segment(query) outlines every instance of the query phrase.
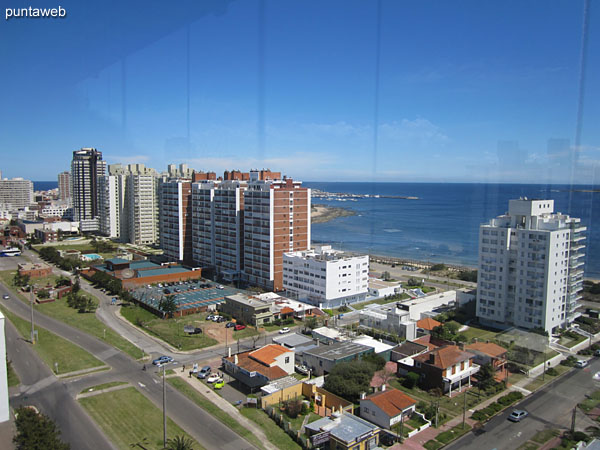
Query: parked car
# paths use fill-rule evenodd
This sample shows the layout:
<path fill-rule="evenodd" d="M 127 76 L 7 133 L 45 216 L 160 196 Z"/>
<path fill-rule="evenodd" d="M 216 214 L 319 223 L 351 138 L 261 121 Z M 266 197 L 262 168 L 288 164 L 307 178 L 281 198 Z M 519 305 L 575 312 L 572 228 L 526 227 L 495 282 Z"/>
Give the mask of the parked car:
<path fill-rule="evenodd" d="M 245 325 L 237 324 L 236 324 L 234 328 L 235 331 L 239 331 L 245 329 L 246 327 Z"/>
<path fill-rule="evenodd" d="M 208 315 L 205 320 L 206 320 L 208 321 L 213 320 L 214 316 L 212 315 Z"/>
<path fill-rule="evenodd" d="M 236 324 L 233 322 L 229 322 L 226 324 L 226 328 L 230 328 L 235 327 Z"/>
<path fill-rule="evenodd" d="M 173 358 L 168 356 L 163 355 L 158 358 L 154 360 L 153 360 L 152 364 L 157 366 L 159 367 L 165 364 L 169 364 L 167 363 L 173 362 Z"/>
<path fill-rule="evenodd" d="M 295 366 L 295 370 L 301 374 L 306 375 L 308 375 L 309 371 L 308 367 L 303 364 L 301 365 L 297 365 Z"/>
<path fill-rule="evenodd" d="M 508 416 L 508 420 L 512 421 L 513 422 L 519 422 L 523 419 L 528 416 L 528 412 L 524 410 L 513 410 L 511 414 Z"/>
<path fill-rule="evenodd" d="M 600 371 L 598 372 L 596 372 L 593 377 L 593 380 L 598 381 L 600 381 Z"/>
<path fill-rule="evenodd" d="M 209 366 L 205 366 L 198 372 L 197 377 L 197 378 L 202 379 L 206 378 L 210 373 L 211 371 L 211 367 Z"/>
<path fill-rule="evenodd" d="M 290 332 L 290 328 L 288 327 L 283 327 L 283 328 L 279 330 L 279 334 L 285 334 L 289 332 Z"/>
<path fill-rule="evenodd" d="M 200 334 L 202 333 L 202 329 L 198 327 L 194 327 L 193 325 L 185 325 L 184 328 L 184 332 L 188 334 Z"/>
<path fill-rule="evenodd" d="M 587 366 L 588 365 L 588 361 L 586 360 L 579 360 L 575 363 L 575 367 L 579 368 L 583 368 Z"/>
<path fill-rule="evenodd" d="M 4 296 L 3 294 L 3 299 L 7 300 L 10 299 L 10 296 L 6 294 Z"/>
<path fill-rule="evenodd" d="M 215 316 L 214 315 L 212 319 L 214 322 L 218 322 L 221 317 L 222 316 L 216 315 Z"/>
<path fill-rule="evenodd" d="M 218 378 L 220 379 L 216 381 L 213 386 L 214 389 L 222 389 L 224 386 L 224 380 L 222 378 Z"/>
<path fill-rule="evenodd" d="M 223 316 L 219 316 L 218 320 L 216 321 L 219 323 L 225 322 L 226 320 Z"/>
<path fill-rule="evenodd" d="M 220 290 L 222 290 L 226 288 L 222 285 L 217 285 L 216 288 Z"/>
<path fill-rule="evenodd" d="M 213 383 L 220 379 L 219 375 L 217 374 L 210 374 L 206 379 L 207 383 Z"/>

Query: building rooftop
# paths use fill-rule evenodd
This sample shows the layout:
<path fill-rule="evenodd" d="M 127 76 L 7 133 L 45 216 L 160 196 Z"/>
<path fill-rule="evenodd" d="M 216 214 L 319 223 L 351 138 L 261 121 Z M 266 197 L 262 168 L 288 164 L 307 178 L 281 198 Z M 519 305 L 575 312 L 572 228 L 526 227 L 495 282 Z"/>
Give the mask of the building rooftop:
<path fill-rule="evenodd" d="M 163 267 L 155 269 L 150 269 L 136 272 L 138 278 L 149 277 L 160 275 L 164 275 L 168 274 L 177 273 L 189 272 L 189 269 L 182 267 L 172 266 L 167 267 Z"/>
<path fill-rule="evenodd" d="M 314 342 L 312 338 L 298 334 L 299 333 L 293 333 L 273 338 L 273 342 L 288 348 L 294 348 L 300 346 L 312 344 Z"/>
<path fill-rule="evenodd" d="M 390 390 L 381 391 L 370 395 L 360 402 L 367 400 L 372 402 L 390 417 L 394 417 L 402 413 L 402 411 L 416 404 L 416 400 L 397 389 L 388 389 Z"/>
<path fill-rule="evenodd" d="M 331 435 L 337 439 L 346 443 L 350 443 L 368 433 L 379 430 L 378 426 L 370 423 L 352 414 L 343 413 L 336 417 L 334 415 L 320 419 L 305 426 L 305 428 L 317 433 L 324 431 L 329 431 Z"/>
<path fill-rule="evenodd" d="M 254 359 L 264 364 L 269 366 L 275 362 L 277 357 L 285 353 L 294 353 L 290 350 L 280 345 L 274 344 L 269 344 L 257 350 L 253 351 L 249 353 L 249 357 Z"/>
<path fill-rule="evenodd" d="M 315 348 L 309 350 L 305 350 L 303 354 L 309 354 L 324 359 L 333 361 L 351 356 L 371 350 L 372 348 L 364 345 L 348 341 L 344 342 L 340 342 L 329 345 L 321 345 Z"/>
<path fill-rule="evenodd" d="M 316 328 L 312 330 L 313 338 L 316 334 L 325 337 L 329 339 L 334 340 L 343 338 L 343 335 L 337 330 L 332 328 L 326 327 L 319 327 L 321 328 Z"/>
<path fill-rule="evenodd" d="M 417 321 L 417 327 L 426 330 L 430 331 L 434 329 L 436 327 L 442 325 L 441 322 L 438 321 L 434 319 L 428 317 Z"/>
<path fill-rule="evenodd" d="M 470 344 L 465 346 L 465 350 L 471 350 L 479 352 L 492 357 L 499 357 L 503 355 L 508 351 L 504 348 L 494 343 L 478 342 L 474 342 L 476 343 Z"/>
<path fill-rule="evenodd" d="M 473 358 L 473 354 L 462 350 L 458 347 L 454 345 L 449 345 L 437 348 L 428 352 L 418 355 L 413 359 L 422 363 L 442 369 L 445 369 L 463 361 Z"/>
<path fill-rule="evenodd" d="M 224 358 L 228 361 L 249 372 L 256 372 L 261 374 L 270 380 L 274 380 L 288 376 L 287 372 L 278 366 L 269 367 L 249 357 L 250 351 Z M 236 356 L 238 361 L 236 365 L 235 361 Z"/>
<path fill-rule="evenodd" d="M 18 269 L 21 270 L 27 271 L 37 269 L 48 269 L 51 267 L 50 266 L 44 263 L 19 263 L 18 265 Z"/>
<path fill-rule="evenodd" d="M 381 353 L 392 350 L 394 347 L 367 335 L 364 335 L 352 340 L 352 342 L 356 343 L 370 347 L 374 349 L 375 353 Z"/>
<path fill-rule="evenodd" d="M 302 383 L 302 381 L 297 379 L 292 376 L 288 376 L 275 380 L 264 386 L 260 389 L 267 395 L 269 395 L 289 387 L 297 385 Z"/>
<path fill-rule="evenodd" d="M 254 296 L 249 296 L 244 294 L 238 293 L 240 294 L 229 295 L 225 298 L 249 306 L 253 308 L 270 305 L 273 301 L 263 300 Z"/>
<path fill-rule="evenodd" d="M 411 356 L 420 353 L 429 349 L 427 345 L 422 344 L 415 341 L 406 341 L 401 344 L 395 347 L 392 351 L 401 355 L 407 356 Z"/>
<path fill-rule="evenodd" d="M 114 265 L 119 265 L 121 264 L 130 263 L 130 261 L 125 259 L 119 258 L 112 258 L 105 261 L 107 263 L 111 263 Z"/>

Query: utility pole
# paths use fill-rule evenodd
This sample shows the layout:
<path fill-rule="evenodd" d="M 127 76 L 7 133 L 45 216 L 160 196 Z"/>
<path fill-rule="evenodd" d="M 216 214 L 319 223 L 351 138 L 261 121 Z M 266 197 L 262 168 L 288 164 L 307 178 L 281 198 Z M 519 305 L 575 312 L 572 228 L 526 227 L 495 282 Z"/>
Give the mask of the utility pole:
<path fill-rule="evenodd" d="M 571 427 L 571 434 L 575 432 L 575 427 L 576 417 L 577 407 L 576 405 L 573 409 Z"/>
<path fill-rule="evenodd" d="M 163 384 L 163 447 L 166 448 L 167 442 L 167 427 L 166 404 L 166 394 L 165 371 L 165 365 L 162 366 L 163 370 L 162 378 Z"/>
<path fill-rule="evenodd" d="M 467 396 L 468 392 L 466 390 L 464 393 L 463 414 L 462 423 L 462 427 L 463 431 L 465 427 L 466 416 L 467 400 Z"/>
<path fill-rule="evenodd" d="M 32 344 L 35 344 L 34 322 L 34 316 L 33 303 L 34 305 L 33 296 L 33 286 L 31 285 L 29 286 L 30 292 L 30 304 L 31 324 L 31 336 L 30 336 Z"/>

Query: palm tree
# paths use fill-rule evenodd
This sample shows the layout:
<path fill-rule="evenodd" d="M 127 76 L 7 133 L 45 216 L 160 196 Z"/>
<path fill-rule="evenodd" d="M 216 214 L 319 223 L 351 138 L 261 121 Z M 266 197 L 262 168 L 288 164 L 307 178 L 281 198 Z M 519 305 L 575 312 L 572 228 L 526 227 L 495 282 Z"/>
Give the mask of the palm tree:
<path fill-rule="evenodd" d="M 166 449 L 171 450 L 193 450 L 193 441 L 185 436 L 175 436 L 177 437 L 168 440 Z"/>

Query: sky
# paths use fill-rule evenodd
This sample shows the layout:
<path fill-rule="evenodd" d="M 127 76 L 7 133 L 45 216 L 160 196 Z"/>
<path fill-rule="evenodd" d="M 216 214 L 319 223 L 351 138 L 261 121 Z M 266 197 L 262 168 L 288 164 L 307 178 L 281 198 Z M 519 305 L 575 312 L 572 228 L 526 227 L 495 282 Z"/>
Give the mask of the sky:
<path fill-rule="evenodd" d="M 6 18 L 6 9 L 28 7 L 24 0 L 1 0 L 0 47 L 0 144 L 2 176 L 54 181 L 58 173 L 69 169 L 73 151 L 85 146 L 99 149 L 108 163 L 142 163 L 163 171 L 168 163 L 185 163 L 198 170 L 222 172 L 227 169 L 269 168 L 306 181 L 600 183 L 600 57 L 600 2 L 591 0 L 586 11 L 584 0 L 512 1 L 345 0 L 341 1 L 234 0 L 124 1 L 39 0 L 34 7 L 64 7 L 65 18 Z"/>

